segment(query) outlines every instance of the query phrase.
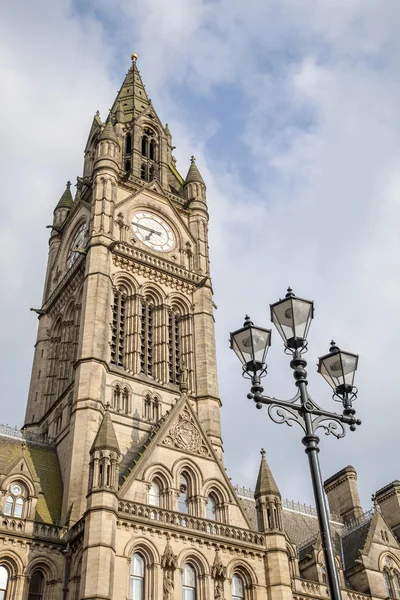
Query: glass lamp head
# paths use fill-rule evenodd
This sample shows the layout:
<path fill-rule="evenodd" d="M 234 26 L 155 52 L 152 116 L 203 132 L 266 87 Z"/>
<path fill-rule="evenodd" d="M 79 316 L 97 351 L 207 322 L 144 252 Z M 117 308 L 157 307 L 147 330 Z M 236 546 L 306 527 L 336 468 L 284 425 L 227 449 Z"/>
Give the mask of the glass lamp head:
<path fill-rule="evenodd" d="M 342 396 L 353 391 L 354 385 L 354 379 L 358 364 L 358 355 L 340 350 L 332 340 L 329 353 L 321 357 L 318 364 L 318 370 L 337 395 Z"/>
<path fill-rule="evenodd" d="M 230 334 L 230 346 L 234 351 L 241 362 L 244 371 L 256 372 L 265 369 L 266 365 L 265 361 L 268 350 L 271 343 L 271 330 L 254 326 L 249 316 L 246 316 L 244 326 L 240 329 L 235 331 Z"/>
<path fill-rule="evenodd" d="M 289 287 L 285 298 L 271 305 L 270 304 L 271 314 L 271 320 L 276 327 L 284 342 L 286 347 L 293 349 L 302 348 L 305 344 L 307 338 L 308 332 L 314 312 L 314 302 L 296 297 Z"/>

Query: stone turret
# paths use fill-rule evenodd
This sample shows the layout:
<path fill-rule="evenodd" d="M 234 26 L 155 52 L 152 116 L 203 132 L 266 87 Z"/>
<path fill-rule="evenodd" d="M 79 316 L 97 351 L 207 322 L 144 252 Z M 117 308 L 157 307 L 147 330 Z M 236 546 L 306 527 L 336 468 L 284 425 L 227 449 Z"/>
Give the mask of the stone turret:
<path fill-rule="evenodd" d="M 254 495 L 257 513 L 259 531 L 266 532 L 277 530 L 282 532 L 282 512 L 281 495 L 265 457 L 265 450 L 261 449 L 261 460 L 257 482 Z"/>
<path fill-rule="evenodd" d="M 71 183 L 69 180 L 66 185 L 66 188 L 54 210 L 53 226 L 58 229 L 63 225 L 72 207 L 73 203 L 73 199 L 71 191 L 70 192 Z"/>
<path fill-rule="evenodd" d="M 206 186 L 204 181 L 195 162 L 195 158 L 193 155 L 191 158 L 191 162 L 184 184 L 184 189 L 186 197 L 190 203 L 190 207 L 192 208 L 192 204 L 196 201 L 202 204 L 206 204 Z"/>
<path fill-rule="evenodd" d="M 112 490 L 116 490 L 118 486 L 118 463 L 120 455 L 120 451 L 111 417 L 107 406 L 103 419 L 91 449 L 90 454 L 91 458 L 90 463 L 90 469 L 89 490 L 100 488 L 107 488 Z"/>
<path fill-rule="evenodd" d="M 392 529 L 398 540 L 400 540 L 400 481 L 396 480 L 377 491 L 375 495 L 375 499 L 379 505 L 382 515 L 388 524 Z"/>

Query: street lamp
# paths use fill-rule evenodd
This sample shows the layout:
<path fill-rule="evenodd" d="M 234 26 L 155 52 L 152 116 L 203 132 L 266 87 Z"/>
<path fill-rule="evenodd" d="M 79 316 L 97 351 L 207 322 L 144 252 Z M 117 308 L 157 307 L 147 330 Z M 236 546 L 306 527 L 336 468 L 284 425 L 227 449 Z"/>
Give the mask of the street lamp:
<path fill-rule="evenodd" d="M 342 414 L 326 411 L 316 404 L 307 391 L 307 363 L 303 357 L 307 349 L 307 336 L 314 312 L 314 302 L 296 297 L 289 287 L 285 298 L 271 305 L 271 320 L 276 327 L 284 342 L 286 353 L 292 356 L 290 364 L 298 390 L 293 399 L 283 400 L 263 395 L 264 388 L 261 384 L 261 378 L 267 374 L 266 356 L 271 342 L 271 330 L 255 327 L 247 315 L 243 328 L 230 334 L 230 345 L 242 363 L 243 375 L 251 380 L 252 386 L 248 398 L 254 400 L 257 408 L 261 409 L 264 404 L 268 406 L 268 414 L 275 423 L 292 425 L 293 421 L 301 426 L 305 434 L 302 440 L 308 457 L 331 596 L 332 600 L 341 600 L 341 593 L 329 523 L 329 517 L 318 457 L 320 440 L 315 431 L 322 427 L 327 435 L 331 434 L 338 438 L 344 437 L 346 423 L 353 432 L 362 421 L 355 418 L 353 402 L 356 398 L 357 390 L 354 386 L 354 378 L 358 363 L 358 355 L 342 351 L 332 341 L 329 353 L 319 358 L 318 371 L 326 380 L 333 390 L 333 398 L 342 404 L 343 410 Z"/>

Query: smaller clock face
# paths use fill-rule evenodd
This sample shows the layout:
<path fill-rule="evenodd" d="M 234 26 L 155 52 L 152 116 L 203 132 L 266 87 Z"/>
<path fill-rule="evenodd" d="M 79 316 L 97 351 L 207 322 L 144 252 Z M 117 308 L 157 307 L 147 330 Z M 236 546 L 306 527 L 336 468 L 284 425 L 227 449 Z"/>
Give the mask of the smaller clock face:
<path fill-rule="evenodd" d="M 84 249 L 85 244 L 86 222 L 80 226 L 73 239 L 68 252 L 67 261 L 67 269 L 71 268 L 76 261 L 80 254 L 75 250 L 80 250 Z"/>
<path fill-rule="evenodd" d="M 160 216 L 145 210 L 134 213 L 132 220 L 132 229 L 135 236 L 143 243 L 154 250 L 165 252 L 172 250 L 176 246 L 175 236 L 171 227 L 160 217 Z"/>

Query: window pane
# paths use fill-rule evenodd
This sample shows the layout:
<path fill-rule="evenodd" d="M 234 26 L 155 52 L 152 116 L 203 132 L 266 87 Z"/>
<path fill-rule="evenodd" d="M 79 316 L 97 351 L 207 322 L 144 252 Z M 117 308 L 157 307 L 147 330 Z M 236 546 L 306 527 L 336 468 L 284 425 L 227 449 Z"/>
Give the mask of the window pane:
<path fill-rule="evenodd" d="M 144 577 L 144 560 L 143 558 L 140 554 L 136 553 L 133 556 L 131 564 L 131 574 L 136 576 L 139 577 Z"/>
<path fill-rule="evenodd" d="M 14 514 L 17 517 L 22 517 L 23 510 L 23 506 L 24 502 L 22 498 L 18 498 L 16 501 L 15 505 Z"/>
<path fill-rule="evenodd" d="M 28 600 L 42 600 L 44 578 L 42 573 L 36 570 L 31 577 L 29 591 Z"/>
<path fill-rule="evenodd" d="M 144 596 L 143 592 L 144 590 L 144 580 L 141 578 L 135 577 L 131 577 L 130 586 L 130 600 L 143 600 Z"/>
<path fill-rule="evenodd" d="M 236 600 L 243 599 L 244 597 L 244 588 L 242 579 L 237 575 L 234 574 L 232 578 L 232 598 Z"/>
<path fill-rule="evenodd" d="M 4 512 L 5 515 L 12 515 L 13 507 L 13 497 L 9 496 L 6 499 L 5 507 Z"/>
<path fill-rule="evenodd" d="M 389 577 L 387 572 L 385 571 L 383 574 L 384 578 L 387 595 L 388 597 L 392 597 L 392 591 L 391 589 Z"/>
<path fill-rule="evenodd" d="M 192 566 L 190 565 L 186 564 L 184 568 L 183 577 L 183 585 L 190 587 L 195 587 L 195 572 Z"/>
<path fill-rule="evenodd" d="M 149 492 L 149 499 L 148 501 L 150 505 L 155 506 L 160 506 L 160 487 L 156 481 L 153 481 Z"/>
<path fill-rule="evenodd" d="M 209 495 L 206 507 L 206 518 L 208 519 L 215 520 L 216 518 L 216 503 L 213 497 Z"/>
<path fill-rule="evenodd" d="M 0 566 L 0 589 L 1 591 L 5 591 L 7 589 L 8 577 L 8 573 L 7 569 L 3 566 Z M 0 598 L 1 600 L 1 595 Z"/>
<path fill-rule="evenodd" d="M 393 575 L 393 583 L 395 595 L 395 598 L 399 599 L 400 597 L 400 580 L 398 572 L 394 572 Z"/>

